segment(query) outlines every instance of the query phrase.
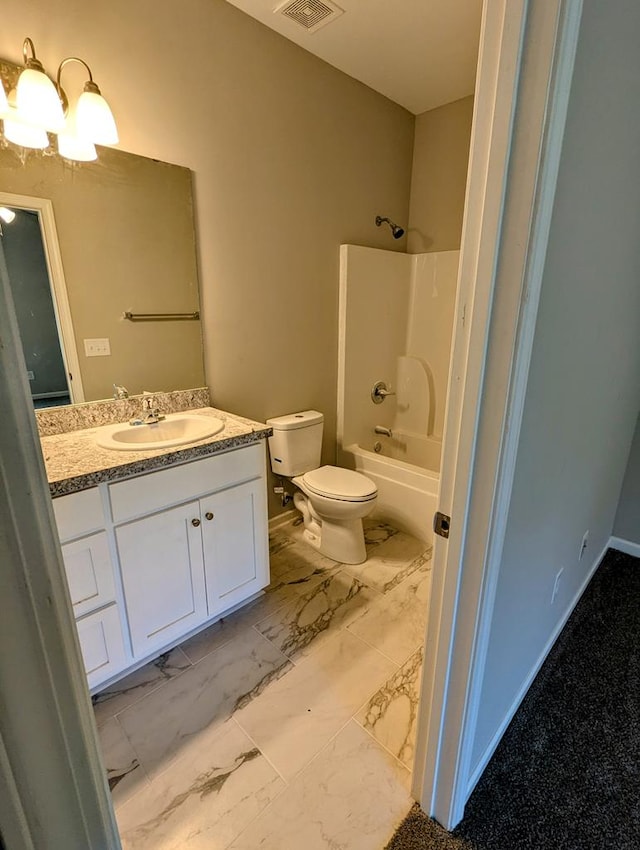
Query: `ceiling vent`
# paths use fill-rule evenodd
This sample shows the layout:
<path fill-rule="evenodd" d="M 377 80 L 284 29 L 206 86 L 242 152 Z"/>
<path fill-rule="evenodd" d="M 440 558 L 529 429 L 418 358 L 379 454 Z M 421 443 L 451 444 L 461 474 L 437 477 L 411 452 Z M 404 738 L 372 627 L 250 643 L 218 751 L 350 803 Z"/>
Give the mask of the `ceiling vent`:
<path fill-rule="evenodd" d="M 344 10 L 328 0 L 287 0 L 273 11 L 295 22 L 310 34 L 331 22 L 344 13 Z"/>

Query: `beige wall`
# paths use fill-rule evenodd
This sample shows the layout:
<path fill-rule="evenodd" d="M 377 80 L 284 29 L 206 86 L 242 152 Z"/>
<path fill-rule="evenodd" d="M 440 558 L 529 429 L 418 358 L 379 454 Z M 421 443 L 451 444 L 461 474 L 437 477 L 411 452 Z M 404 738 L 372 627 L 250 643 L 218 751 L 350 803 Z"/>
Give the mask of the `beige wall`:
<path fill-rule="evenodd" d="M 470 96 L 419 115 L 416 119 L 408 240 L 408 250 L 413 253 L 457 250 L 460 246 L 474 98 Z"/>
<path fill-rule="evenodd" d="M 19 61 L 23 36 L 31 35 L 44 65 L 51 69 L 64 55 L 81 55 L 91 63 L 96 80 L 111 103 L 119 123 L 122 149 L 188 166 L 194 171 L 200 259 L 206 375 L 217 405 L 259 419 L 312 406 L 326 413 L 325 460 L 334 457 L 337 357 L 337 308 L 339 244 L 345 242 L 404 250 L 404 240 L 395 243 L 386 228 L 375 228 L 374 219 L 379 212 L 404 223 L 408 219 L 414 119 L 409 113 L 254 21 L 222 0 L 187 0 L 180 4 L 120 0 L 88 6 L 84 0 L 62 0 L 53 7 L 44 0 L 10 4 L 3 11 L 0 56 Z"/>
<path fill-rule="evenodd" d="M 0 149 L 0 191 L 52 201 L 85 398 L 89 401 L 113 396 L 113 383 L 125 386 L 131 394 L 189 388 L 204 385 L 201 326 L 197 321 L 131 323 L 122 319 L 123 312 L 192 312 L 198 309 L 198 279 L 190 170 L 117 150 L 103 149 L 99 161 L 72 168 L 58 157 L 30 153 L 23 165 L 13 149 Z M 86 357 L 83 339 L 108 338 L 111 352 L 110 356 Z"/>

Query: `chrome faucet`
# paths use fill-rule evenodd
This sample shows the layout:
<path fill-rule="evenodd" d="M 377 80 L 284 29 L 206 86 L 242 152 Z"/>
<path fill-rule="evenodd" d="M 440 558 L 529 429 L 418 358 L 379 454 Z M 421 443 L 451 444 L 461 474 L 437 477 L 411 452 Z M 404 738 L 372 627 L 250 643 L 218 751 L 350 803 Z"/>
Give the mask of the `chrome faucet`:
<path fill-rule="evenodd" d="M 159 413 L 159 411 L 155 404 L 155 398 L 153 394 L 143 394 L 143 413 L 145 413 L 143 420 L 143 424 L 154 424 L 165 418 L 165 416 Z"/>
<path fill-rule="evenodd" d="M 142 402 L 142 416 L 131 419 L 129 424 L 133 426 L 142 425 L 148 425 L 155 424 L 164 419 L 165 415 L 161 414 L 155 404 L 155 396 L 151 393 L 144 392 Z"/>
<path fill-rule="evenodd" d="M 386 436 L 390 438 L 392 437 L 392 430 L 384 426 L 376 425 L 374 428 L 374 433 Z"/>

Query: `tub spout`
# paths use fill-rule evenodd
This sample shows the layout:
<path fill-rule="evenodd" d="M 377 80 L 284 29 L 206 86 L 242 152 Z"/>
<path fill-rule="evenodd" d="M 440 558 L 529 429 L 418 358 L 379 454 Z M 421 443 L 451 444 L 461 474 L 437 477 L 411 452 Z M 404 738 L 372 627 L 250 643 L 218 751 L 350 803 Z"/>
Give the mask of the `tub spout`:
<path fill-rule="evenodd" d="M 382 435 L 392 438 L 392 433 L 391 429 L 377 424 L 374 428 L 374 433 Z"/>

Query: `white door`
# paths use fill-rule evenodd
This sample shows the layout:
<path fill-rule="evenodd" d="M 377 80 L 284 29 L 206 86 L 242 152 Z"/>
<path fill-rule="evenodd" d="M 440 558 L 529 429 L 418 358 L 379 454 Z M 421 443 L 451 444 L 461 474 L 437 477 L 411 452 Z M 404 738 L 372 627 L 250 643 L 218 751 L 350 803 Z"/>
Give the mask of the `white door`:
<path fill-rule="evenodd" d="M 140 658 L 169 643 L 203 622 L 207 616 L 199 503 L 194 501 L 118 527 L 116 534 L 134 656 Z"/>
<path fill-rule="evenodd" d="M 265 587 L 269 580 L 265 493 L 263 479 L 258 479 L 212 495 L 201 500 L 203 542 L 204 548 L 208 606 L 210 616 L 229 608 Z"/>

